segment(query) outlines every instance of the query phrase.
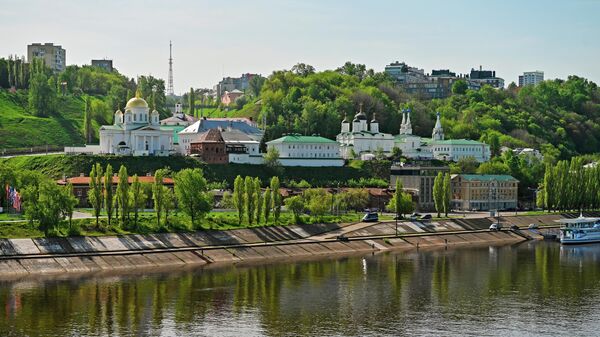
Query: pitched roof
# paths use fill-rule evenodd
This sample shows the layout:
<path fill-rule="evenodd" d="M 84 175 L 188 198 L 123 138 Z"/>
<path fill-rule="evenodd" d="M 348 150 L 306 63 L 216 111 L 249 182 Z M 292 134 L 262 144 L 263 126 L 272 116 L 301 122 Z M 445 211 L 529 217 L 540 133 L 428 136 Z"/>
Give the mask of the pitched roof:
<path fill-rule="evenodd" d="M 189 126 L 180 132 L 183 133 L 201 133 L 206 131 L 210 129 L 215 129 L 217 128 L 226 129 L 229 127 L 239 130 L 247 134 L 258 134 L 262 135 L 262 131 L 256 127 L 256 124 L 246 118 L 209 118 L 205 119 L 201 119 Z"/>
<path fill-rule="evenodd" d="M 267 142 L 267 144 L 293 143 L 337 143 L 336 141 L 322 137 L 318 136 L 311 136 L 291 135 L 287 135 L 280 138 Z"/>
<path fill-rule="evenodd" d="M 250 137 L 245 133 L 239 130 L 229 128 L 229 129 L 221 131 L 221 135 L 224 141 L 227 142 L 253 142 L 257 143 L 259 142 Z"/>
<path fill-rule="evenodd" d="M 218 129 L 209 129 L 209 130 L 203 133 L 202 133 L 191 142 L 193 143 L 224 143 L 223 136 L 222 138 L 221 131 Z"/>

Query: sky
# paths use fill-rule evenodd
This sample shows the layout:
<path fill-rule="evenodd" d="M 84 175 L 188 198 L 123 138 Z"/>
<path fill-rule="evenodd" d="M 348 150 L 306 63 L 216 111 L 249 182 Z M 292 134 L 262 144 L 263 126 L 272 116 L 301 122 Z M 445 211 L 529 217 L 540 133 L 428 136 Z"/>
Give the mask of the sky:
<path fill-rule="evenodd" d="M 480 65 L 485 69 L 493 70 L 508 83 L 515 81 L 523 71 L 544 70 L 546 79 L 563 78 L 575 74 L 600 84 L 600 0 L 477 0 L 421 0 L 417 1 L 389 0 L 298 0 L 158 1 L 148 0 L 124 1 L 0 0 L 0 57 L 11 54 L 26 55 L 26 44 L 52 42 L 66 48 L 67 64 L 89 64 L 91 59 L 109 58 L 120 72 L 130 77 L 149 74 L 166 80 L 168 75 L 169 40 L 173 41 L 174 92 L 182 94 L 191 88 L 211 88 L 224 76 L 238 77 L 243 73 L 257 73 L 267 76 L 276 70 L 289 69 L 298 62 L 310 64 L 318 70 L 335 69 L 348 61 L 365 64 L 376 71 L 383 71 L 386 64 L 395 61 L 404 61 L 429 73 L 433 69 L 449 69 L 458 73 L 466 73 Z"/>

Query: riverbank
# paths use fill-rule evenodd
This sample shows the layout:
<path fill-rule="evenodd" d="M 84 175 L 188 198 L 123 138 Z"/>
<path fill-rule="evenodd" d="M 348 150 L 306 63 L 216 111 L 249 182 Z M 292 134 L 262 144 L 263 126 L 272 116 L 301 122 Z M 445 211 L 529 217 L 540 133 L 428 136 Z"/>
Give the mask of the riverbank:
<path fill-rule="evenodd" d="M 425 225 L 417 222 L 400 222 L 398 235 L 382 233 L 382 228 L 396 228 L 393 222 L 385 222 L 372 224 L 358 223 L 341 225 L 333 224 L 269 227 L 223 231 L 205 231 L 190 233 L 163 233 L 147 235 L 129 235 L 121 236 L 15 239 L 0 239 L 0 278 L 13 278 L 29 275 L 75 273 L 89 273 L 111 271 L 125 271 L 140 269 L 193 266 L 209 264 L 256 263 L 275 260 L 296 259 L 316 259 L 331 256 L 378 253 L 388 251 L 422 249 L 480 244 L 509 244 L 526 240 L 525 236 L 509 231 L 491 232 L 484 229 L 467 229 L 451 220 L 445 222 Z M 348 237 L 348 241 L 339 241 L 336 237 L 341 234 Z"/>

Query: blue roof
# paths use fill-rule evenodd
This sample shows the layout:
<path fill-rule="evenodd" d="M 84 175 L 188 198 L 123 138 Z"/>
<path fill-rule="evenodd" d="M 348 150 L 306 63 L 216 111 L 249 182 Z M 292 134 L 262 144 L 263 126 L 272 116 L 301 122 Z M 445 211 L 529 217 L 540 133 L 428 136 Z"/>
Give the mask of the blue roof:
<path fill-rule="evenodd" d="M 202 119 L 187 127 L 180 133 L 201 133 L 209 130 L 210 129 L 216 129 L 220 128 L 225 130 L 229 127 L 243 132 L 247 134 L 262 134 L 263 132 L 257 127 L 250 124 L 253 123 L 246 119 L 238 118 L 217 118 L 213 119 Z"/>

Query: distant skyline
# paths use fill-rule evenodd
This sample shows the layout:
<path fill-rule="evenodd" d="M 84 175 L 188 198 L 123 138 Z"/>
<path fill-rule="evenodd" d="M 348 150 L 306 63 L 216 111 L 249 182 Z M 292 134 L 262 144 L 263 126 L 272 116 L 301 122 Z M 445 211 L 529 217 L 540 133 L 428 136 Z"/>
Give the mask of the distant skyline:
<path fill-rule="evenodd" d="M 525 0 L 483 1 L 468 0 L 446 1 L 350 1 L 334 0 L 252 1 L 230 0 L 226 4 L 214 1 L 123 1 L 109 0 L 98 2 L 29 0 L 2 0 L 0 12 L 0 28 L 3 32 L 0 58 L 11 54 L 26 55 L 26 45 L 36 42 L 53 42 L 66 48 L 67 64 L 89 64 L 92 59 L 112 58 L 115 67 L 129 78 L 149 74 L 164 79 L 166 86 L 168 72 L 169 40 L 173 40 L 174 78 L 175 93 L 182 94 L 191 88 L 212 87 L 224 76 L 236 77 L 248 72 L 269 76 L 274 70 L 289 69 L 298 62 L 310 64 L 318 70 L 335 69 L 347 61 L 365 64 L 376 71 L 383 71 L 386 64 L 395 61 L 403 61 L 428 73 L 433 69 L 449 69 L 457 73 L 467 73 L 473 68 L 492 69 L 509 84 L 525 71 L 544 70 L 545 79 L 564 78 L 574 73 L 600 84 L 600 19 L 600 1 L 590 0 L 554 1 L 529 1 Z"/>

